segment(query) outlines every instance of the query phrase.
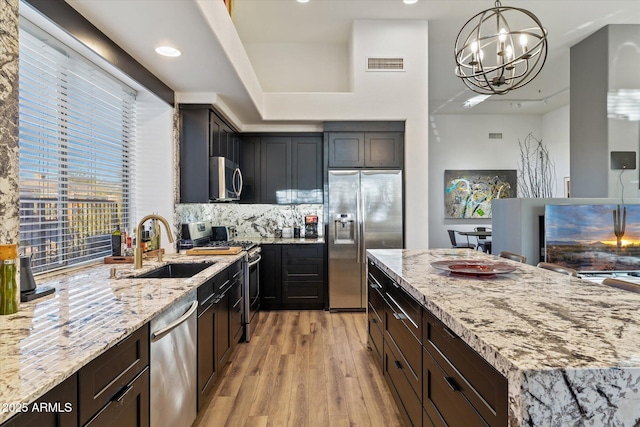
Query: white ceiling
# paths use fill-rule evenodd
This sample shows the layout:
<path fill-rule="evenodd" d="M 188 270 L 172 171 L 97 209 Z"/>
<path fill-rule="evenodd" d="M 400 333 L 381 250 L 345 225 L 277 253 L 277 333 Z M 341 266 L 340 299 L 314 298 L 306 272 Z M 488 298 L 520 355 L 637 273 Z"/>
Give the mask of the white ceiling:
<path fill-rule="evenodd" d="M 471 109 L 462 109 L 461 104 L 473 94 L 454 75 L 453 45 L 458 31 L 469 18 L 484 9 L 492 7 L 494 2 L 490 0 L 419 0 L 415 5 L 406 5 L 400 0 L 311 0 L 304 5 L 292 0 L 235 0 L 233 18 L 242 43 L 348 43 L 352 21 L 360 19 L 429 20 L 429 100 L 431 113 L 541 114 L 568 103 L 569 71 L 569 47 L 608 24 L 640 24 L 640 0 L 619 1 L 539 0 L 527 1 L 503 0 L 502 5 L 527 9 L 536 14 L 548 31 L 549 55 L 542 73 L 529 85 L 501 97 L 495 96 Z M 193 0 L 66 0 L 78 11 L 177 92 L 194 93 L 217 93 L 244 123 L 260 123 L 260 118 L 244 87 Z M 161 41 L 179 46 L 183 54 L 178 60 L 161 58 L 152 51 Z"/>

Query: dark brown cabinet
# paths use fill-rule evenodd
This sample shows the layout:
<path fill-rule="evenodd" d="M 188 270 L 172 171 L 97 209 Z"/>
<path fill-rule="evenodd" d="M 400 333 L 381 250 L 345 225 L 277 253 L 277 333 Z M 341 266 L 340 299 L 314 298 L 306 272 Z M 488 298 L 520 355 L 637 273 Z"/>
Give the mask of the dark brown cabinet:
<path fill-rule="evenodd" d="M 423 318 L 424 369 L 425 373 L 424 394 L 424 407 L 434 425 L 456 426 L 463 422 L 470 426 L 507 426 L 507 379 L 431 313 L 424 309 Z"/>
<path fill-rule="evenodd" d="M 245 183 L 240 202 L 247 203 L 284 204 L 323 203 L 322 141 L 320 134 L 287 135 L 260 134 L 243 136 L 241 159 L 241 167 Z"/>
<path fill-rule="evenodd" d="M 219 156 L 228 158 L 235 163 L 240 163 L 240 138 L 215 112 L 210 106 L 202 105 L 190 105 L 186 104 L 180 106 L 180 203 L 204 203 L 209 202 L 209 158 Z"/>
<path fill-rule="evenodd" d="M 105 419 L 101 412 L 108 411 L 110 417 L 122 417 L 124 426 L 149 425 L 149 402 L 148 374 L 140 381 L 147 384 L 146 388 L 135 382 L 138 377 L 149 367 L 149 328 L 147 324 L 101 355 L 80 369 L 78 373 L 79 405 L 79 419 L 80 425 L 84 425 L 94 418 Z M 132 408 L 129 394 L 137 396 L 136 401 L 147 402 L 146 406 L 137 403 Z M 141 423 L 125 424 L 124 420 L 140 420 Z M 134 418 L 130 413 L 135 409 Z M 101 425 L 101 421 L 95 421 L 97 425 Z"/>
<path fill-rule="evenodd" d="M 291 184 L 292 180 L 291 173 L 291 140 L 287 137 L 274 137 L 261 137 L 260 190 L 260 203 L 269 204 L 291 204 Z"/>
<path fill-rule="evenodd" d="M 467 426 L 498 426 L 503 427 L 507 425 L 507 382 L 506 378 L 412 297 L 374 263 L 368 259 L 368 336 L 369 346 L 377 362 L 381 361 L 383 373 L 407 425 L 448 427 Z"/>
<path fill-rule="evenodd" d="M 205 399 L 217 386 L 221 370 L 230 360 L 233 350 L 242 336 L 242 315 L 236 310 L 241 310 L 243 303 L 243 297 L 241 292 L 243 276 L 241 259 L 200 286 L 197 291 L 199 305 L 198 309 L 197 372 L 198 402 L 198 409 L 200 409 Z"/>
<path fill-rule="evenodd" d="M 390 280 L 379 268 L 369 261 L 368 266 L 367 282 L 368 288 L 368 347 L 374 354 L 376 361 L 382 370 L 383 364 L 383 360 L 384 332 L 385 328 L 384 319 L 384 312 L 385 304 L 384 297 L 385 287 L 389 284 Z"/>
<path fill-rule="evenodd" d="M 394 168 L 399 169 L 403 167 L 404 139 L 403 132 L 329 132 L 328 137 L 328 148 L 329 152 L 328 167 L 333 168 Z"/>
<path fill-rule="evenodd" d="M 19 413 L 1 426 L 3 427 L 73 427 L 78 426 L 77 394 L 78 390 L 77 374 L 75 374 L 48 392 L 35 402 L 27 405 L 25 413 Z"/>
<path fill-rule="evenodd" d="M 281 245 L 266 244 L 261 246 L 261 253 L 262 259 L 260 263 L 260 306 L 264 309 L 278 308 L 282 302 L 282 282 L 281 273 L 282 269 L 281 256 Z"/>
<path fill-rule="evenodd" d="M 265 309 L 325 309 L 325 269 L 324 244 L 283 244 L 281 245 L 262 245 L 262 259 L 260 271 L 260 285 L 261 307 Z"/>

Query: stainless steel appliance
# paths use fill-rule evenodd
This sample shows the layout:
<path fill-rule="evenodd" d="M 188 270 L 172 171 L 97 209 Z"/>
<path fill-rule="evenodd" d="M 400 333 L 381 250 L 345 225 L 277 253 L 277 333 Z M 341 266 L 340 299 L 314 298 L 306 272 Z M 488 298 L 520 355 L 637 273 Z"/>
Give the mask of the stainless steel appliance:
<path fill-rule="evenodd" d="M 243 313 L 244 333 L 245 341 L 250 341 L 252 330 L 252 323 L 255 324 L 258 318 L 260 296 L 259 291 L 259 264 L 261 260 L 261 248 L 253 241 L 231 240 L 230 236 L 234 234 L 232 227 L 213 227 L 209 221 L 203 221 L 194 223 L 182 224 L 182 239 L 190 241 L 193 247 L 214 246 L 240 246 L 248 253 L 243 265 L 244 271 L 244 281 L 243 285 L 244 307 Z"/>
<path fill-rule="evenodd" d="M 317 215 L 305 215 L 305 238 L 318 238 L 318 219 Z"/>
<path fill-rule="evenodd" d="M 192 425 L 196 417 L 197 406 L 197 312 L 198 303 L 195 290 L 172 306 L 168 310 L 151 320 L 150 327 L 150 404 L 152 409 L 150 413 L 150 425 L 157 427 L 167 426 L 176 427 L 188 427 Z"/>
<path fill-rule="evenodd" d="M 209 157 L 209 199 L 212 201 L 230 201 L 239 200 L 242 191 L 243 183 L 242 174 L 237 164 L 224 157 Z"/>
<path fill-rule="evenodd" d="M 394 249 L 403 247 L 403 187 L 401 170 L 328 170 L 328 216 L 329 228 L 327 237 L 329 262 L 329 307 L 333 310 L 366 309 L 366 249 Z"/>

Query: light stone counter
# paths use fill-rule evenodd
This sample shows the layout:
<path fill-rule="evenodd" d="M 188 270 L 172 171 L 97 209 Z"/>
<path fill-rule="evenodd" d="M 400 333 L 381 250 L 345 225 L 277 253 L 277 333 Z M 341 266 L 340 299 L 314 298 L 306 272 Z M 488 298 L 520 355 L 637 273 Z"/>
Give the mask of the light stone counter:
<path fill-rule="evenodd" d="M 506 377 L 508 381 L 509 426 L 640 426 L 640 295 L 531 266 L 506 260 L 471 250 L 437 249 L 433 250 L 368 250 L 369 258 Z M 486 278 L 452 276 L 430 266 L 435 260 L 479 259 L 511 263 L 517 268 L 514 272 Z"/>
<path fill-rule="evenodd" d="M 133 272 L 131 264 L 93 266 L 51 279 L 38 285 L 54 286 L 57 290 L 53 295 L 22 304 L 18 313 L 0 317 L 0 404 L 18 403 L 29 404 L 63 381 L 89 362 L 133 332 L 201 284 L 246 255 L 242 252 L 235 256 L 203 256 L 165 255 L 164 262 L 201 262 L 216 261 L 213 265 L 189 279 L 135 279 L 123 277 Z M 155 261 L 145 260 L 143 269 L 136 271 L 136 275 L 162 265 Z M 118 279 L 109 279 L 110 267 L 118 268 Z M 0 424 L 15 414 L 0 411 Z"/>

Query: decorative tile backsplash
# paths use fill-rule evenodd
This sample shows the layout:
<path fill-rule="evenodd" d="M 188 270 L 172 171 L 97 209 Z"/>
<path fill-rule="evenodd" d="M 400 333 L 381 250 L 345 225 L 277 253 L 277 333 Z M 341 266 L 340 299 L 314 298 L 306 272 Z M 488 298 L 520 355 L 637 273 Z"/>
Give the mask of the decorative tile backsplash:
<path fill-rule="evenodd" d="M 239 238 L 246 237 L 274 237 L 276 229 L 280 229 L 284 227 L 304 227 L 304 215 L 317 215 L 319 224 L 323 224 L 323 204 L 290 205 L 233 204 L 211 203 L 213 204 L 177 204 L 175 215 L 176 227 L 179 231 L 179 224 L 200 221 L 211 221 L 213 225 L 235 226 Z M 323 230 L 321 225 L 318 231 L 322 236 Z"/>

